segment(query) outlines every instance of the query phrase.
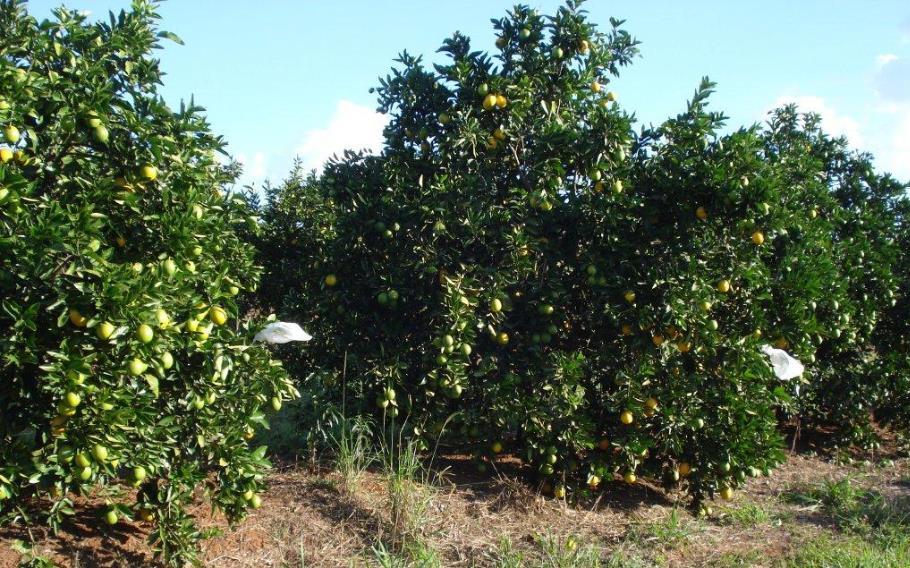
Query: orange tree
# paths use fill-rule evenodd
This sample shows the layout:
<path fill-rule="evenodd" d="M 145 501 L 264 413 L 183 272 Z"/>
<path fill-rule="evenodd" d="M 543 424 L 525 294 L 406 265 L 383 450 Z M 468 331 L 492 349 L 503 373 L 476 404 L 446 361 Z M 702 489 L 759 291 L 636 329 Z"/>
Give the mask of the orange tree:
<path fill-rule="evenodd" d="M 193 558 L 198 533 L 185 508 L 197 486 L 204 485 L 213 503 L 235 520 L 257 505 L 265 467 L 264 448 L 251 449 L 247 442 L 266 411 L 296 392 L 286 375 L 263 347 L 250 343 L 249 324 L 238 322 L 235 295 L 257 285 L 252 248 L 239 240 L 234 228 L 257 224 L 243 201 L 221 192 L 237 174 L 214 159 L 223 146 L 192 103 L 173 112 L 155 92 L 162 75 L 151 53 L 162 37 L 177 38 L 155 28 L 155 3 L 137 0 L 130 11 L 111 16 L 109 23 L 88 23 L 80 13 L 58 9 L 53 20 L 40 22 L 29 16 L 19 2 L 0 2 L 0 120 L 5 141 L 0 150 L 0 325 L 5 331 L 0 342 L 0 512 L 5 520 L 30 522 L 42 510 L 54 528 L 73 511 L 73 497 L 100 485 L 136 487 L 135 503 L 108 502 L 102 516 L 111 525 L 123 518 L 154 522 L 151 543 L 175 566 Z"/>
<path fill-rule="evenodd" d="M 636 53 L 635 42 L 616 20 L 604 34 L 589 22 L 574 0 L 549 17 L 521 5 L 495 23 L 497 51 L 493 56 L 472 50 L 468 39 L 457 34 L 440 48 L 450 61 L 431 70 L 407 53 L 378 89 L 380 110 L 390 115 L 381 156 L 347 155 L 328 164 L 320 178 L 295 176 L 271 195 L 263 216 L 275 227 L 272 248 L 263 248 L 263 262 L 278 268 L 270 276 L 271 300 L 317 331 L 315 358 L 324 371 L 317 389 L 347 410 L 390 418 L 405 414 L 409 433 L 428 441 L 441 434 L 451 442 L 472 447 L 482 469 L 504 448 L 517 452 L 544 486 L 562 496 L 569 485 L 584 494 L 615 478 L 633 484 L 641 474 L 684 486 L 697 501 L 717 493 L 726 498 L 747 476 L 766 473 L 782 459 L 779 414 L 804 410 L 806 385 L 775 379 L 760 346 L 770 342 L 808 361 L 845 323 L 837 305 L 851 306 L 859 281 L 848 273 L 842 226 L 844 205 L 821 178 L 829 167 L 802 126 L 743 129 L 721 136 L 724 117 L 706 109 L 712 85 L 705 80 L 682 115 L 636 134 L 610 84 Z M 808 143 L 782 144 L 789 135 L 809 138 Z"/>
<path fill-rule="evenodd" d="M 903 345 L 907 336 L 897 299 L 906 297 L 906 246 L 901 246 L 908 208 L 907 187 L 890 176 L 875 173 L 870 156 L 849 151 L 845 140 L 828 138 L 820 129 L 818 116 L 799 117 L 792 107 L 776 112 L 765 134 L 770 156 L 778 162 L 796 199 L 811 217 L 826 218 L 831 238 L 831 253 L 809 249 L 781 264 L 778 271 L 797 285 L 814 288 L 811 302 L 801 308 L 809 315 L 808 325 L 786 325 L 778 331 L 776 341 L 795 348 L 813 365 L 812 379 L 800 404 L 800 412 L 811 421 L 828 427 L 835 426 L 843 440 L 875 444 L 875 433 L 870 427 L 873 417 L 905 428 L 910 411 L 900 383 L 908 368 Z M 817 283 L 806 276 L 800 265 L 818 262 L 827 256 L 836 268 L 836 276 Z M 797 230 L 785 238 L 788 245 L 813 241 Z M 784 288 L 780 302 L 790 302 L 793 294 Z M 812 190 L 816 197 L 798 196 Z"/>
<path fill-rule="evenodd" d="M 882 315 L 873 332 L 873 343 L 875 350 L 873 356 L 879 376 L 879 381 L 885 386 L 874 410 L 876 418 L 906 433 L 910 430 L 910 350 L 910 278 L 906 277 L 910 274 L 910 199 L 905 198 L 896 203 L 894 209 L 896 225 L 894 244 L 899 252 L 897 259 L 893 266 L 893 273 L 898 276 L 898 289 L 892 298 L 889 294 L 890 306 Z M 907 184 L 903 191 L 907 191 Z"/>

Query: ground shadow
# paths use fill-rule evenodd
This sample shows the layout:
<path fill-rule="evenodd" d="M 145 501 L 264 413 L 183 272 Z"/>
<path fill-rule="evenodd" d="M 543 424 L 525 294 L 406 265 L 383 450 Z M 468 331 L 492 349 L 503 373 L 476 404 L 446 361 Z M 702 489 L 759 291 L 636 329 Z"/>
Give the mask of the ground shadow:
<path fill-rule="evenodd" d="M 101 520 L 106 506 L 99 504 L 79 504 L 74 515 L 66 518 L 55 535 L 48 527 L 40 525 L 29 527 L 19 524 L 7 526 L 0 530 L 0 539 L 33 542 L 37 554 L 65 559 L 70 565 L 108 567 L 156 566 L 150 555 L 142 551 L 148 550 L 145 543 L 147 534 L 145 530 L 130 523 L 122 522 L 112 526 L 107 525 Z M 41 519 L 39 504 L 30 502 L 29 507 L 32 519 Z"/>
<path fill-rule="evenodd" d="M 492 511 L 498 511 L 530 499 L 544 496 L 543 484 L 535 478 L 532 468 L 525 466 L 517 456 L 506 454 L 489 463 L 487 472 L 478 472 L 476 462 L 467 454 L 443 454 L 433 460 L 433 469 L 439 473 L 444 483 L 452 486 L 465 493 L 469 501 L 484 505 Z M 673 506 L 677 501 L 662 489 L 645 482 L 639 482 L 633 485 L 619 481 L 605 481 L 588 497 L 583 498 L 572 504 L 590 510 L 606 508 L 627 512 L 654 505 Z"/>

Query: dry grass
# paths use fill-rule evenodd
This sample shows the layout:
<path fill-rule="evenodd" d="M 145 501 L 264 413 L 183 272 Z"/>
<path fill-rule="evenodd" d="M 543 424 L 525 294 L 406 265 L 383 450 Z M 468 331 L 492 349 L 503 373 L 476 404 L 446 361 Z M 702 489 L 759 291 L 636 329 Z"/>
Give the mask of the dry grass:
<path fill-rule="evenodd" d="M 694 518 L 674 498 L 644 484 L 631 489 L 622 484 L 607 488 L 596 501 L 572 505 L 540 496 L 518 478 L 517 463 L 504 458 L 494 476 L 480 477 L 470 471 L 467 458 L 449 455 L 439 460 L 438 469 L 447 471 L 429 487 L 417 488 L 430 497 L 403 539 L 400 518 L 390 513 L 389 472 L 377 467 L 362 473 L 354 490 L 345 490 L 348 478 L 335 471 L 289 467 L 273 472 L 263 506 L 233 531 L 220 518 L 201 507 L 195 512 L 201 524 L 212 536 L 202 543 L 202 556 L 209 567 L 330 566 L 632 566 L 813 566 L 798 556 L 820 541 L 859 547 L 824 508 L 787 497 L 819 486 L 822 481 L 847 479 L 858 489 L 874 489 L 887 499 L 910 503 L 910 462 L 900 458 L 891 466 L 840 465 L 825 459 L 796 454 L 771 477 L 755 479 L 728 504 L 715 504 L 711 518 Z M 82 503 L 83 511 L 60 536 L 37 533 L 37 550 L 63 566 L 146 566 L 151 562 L 143 543 L 147 527 L 122 523 L 113 531 L 94 528 L 91 503 Z M 0 567 L 15 566 L 20 556 L 9 548 L 12 540 L 26 538 L 21 528 L 0 531 Z M 868 566 L 892 566 L 888 562 Z"/>

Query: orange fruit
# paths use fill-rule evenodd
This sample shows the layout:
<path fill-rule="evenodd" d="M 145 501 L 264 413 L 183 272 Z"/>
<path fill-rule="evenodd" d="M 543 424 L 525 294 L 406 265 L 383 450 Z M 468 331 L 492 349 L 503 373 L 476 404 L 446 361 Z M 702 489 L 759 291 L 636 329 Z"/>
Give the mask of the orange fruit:
<path fill-rule="evenodd" d="M 88 320 L 76 309 L 69 309 L 69 318 L 72 324 L 83 329 L 86 325 Z"/>

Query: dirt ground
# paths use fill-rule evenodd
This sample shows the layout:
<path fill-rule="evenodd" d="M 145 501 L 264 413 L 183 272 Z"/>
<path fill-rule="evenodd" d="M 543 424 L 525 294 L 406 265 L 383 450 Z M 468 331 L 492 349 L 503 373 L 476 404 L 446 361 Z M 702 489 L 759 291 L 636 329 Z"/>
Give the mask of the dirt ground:
<path fill-rule="evenodd" d="M 492 475 L 478 476 L 463 457 L 449 456 L 436 461 L 447 472 L 431 487 L 419 487 L 426 509 L 416 515 L 422 549 L 432 551 L 433 561 L 422 565 L 462 566 L 589 566 L 583 562 L 561 564 L 559 549 L 580 547 L 600 558 L 628 553 L 644 566 L 774 566 L 808 539 L 838 530 L 819 508 L 788 501 L 785 494 L 829 480 L 843 479 L 897 498 L 910 498 L 910 460 L 900 456 L 857 455 L 853 462 L 796 453 L 770 477 L 753 479 L 728 503 L 714 503 L 712 516 L 700 519 L 687 512 L 683 502 L 646 483 L 608 485 L 596 500 L 582 504 L 570 504 L 542 496 L 517 479 L 515 462 L 506 458 Z M 329 566 L 379 565 L 377 547 L 396 542 L 396 522 L 391 518 L 387 483 L 381 473 L 368 471 L 349 490 L 338 472 L 286 464 L 271 474 L 269 491 L 263 495 L 263 506 L 232 531 L 219 516 L 200 504 L 194 512 L 207 537 L 202 544 L 202 559 L 207 567 Z M 148 524 L 122 522 L 111 529 L 96 522 L 102 503 L 95 499 L 78 502 L 79 513 L 55 536 L 40 528 L 31 529 L 36 551 L 61 566 L 154 566 L 146 542 Z M 17 566 L 21 556 L 10 547 L 15 539 L 28 540 L 29 532 L 20 526 L 0 530 L 0 568 Z M 412 553 L 402 565 L 421 565 Z M 719 559 L 733 557 L 738 561 L 724 564 Z M 507 558 L 522 559 L 509 565 Z M 565 557 L 581 557 L 575 551 Z"/>

